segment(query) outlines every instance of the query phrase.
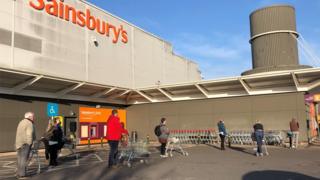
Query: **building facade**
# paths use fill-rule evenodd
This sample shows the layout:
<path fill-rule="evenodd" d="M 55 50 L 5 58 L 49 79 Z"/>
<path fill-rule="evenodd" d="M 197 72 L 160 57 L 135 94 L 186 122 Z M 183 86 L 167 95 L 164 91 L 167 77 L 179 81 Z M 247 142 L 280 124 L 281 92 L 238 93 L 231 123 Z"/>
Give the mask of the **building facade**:
<path fill-rule="evenodd" d="M 281 58 L 275 59 L 255 56 L 260 57 L 252 62 L 262 63 L 262 73 L 257 74 L 254 70 L 246 75 L 212 80 L 201 80 L 201 75 L 196 63 L 174 54 L 172 47 L 169 43 L 131 24 L 82 0 L 2 0 L 0 11 L 0 125 L 1 152 L 13 150 L 17 125 L 27 111 L 34 111 L 36 115 L 37 136 L 39 139 L 44 132 L 48 123 L 48 104 L 55 103 L 59 108 L 58 116 L 64 120 L 66 134 L 70 133 L 72 124 L 76 123 L 75 133 L 79 144 L 85 144 L 87 139 L 94 139 L 93 143 L 103 139 L 107 128 L 104 124 L 112 108 L 119 108 L 128 131 L 137 131 L 138 137 L 156 139 L 153 133 L 154 126 L 158 124 L 161 117 L 167 117 L 170 129 L 199 129 L 216 128 L 217 121 L 224 119 L 228 130 L 250 130 L 255 120 L 260 120 L 267 130 L 288 130 L 290 118 L 297 118 L 300 124 L 302 141 L 309 140 L 311 123 L 319 120 L 318 100 L 312 101 L 311 112 L 306 112 L 305 94 L 318 94 L 320 85 L 320 68 L 299 67 L 298 59 L 292 60 L 293 66 L 277 69 L 268 67 L 283 66 Z M 262 44 L 269 34 L 274 37 L 277 32 L 285 39 L 298 37 L 289 35 L 293 31 L 280 31 L 272 29 L 272 32 L 265 31 L 252 37 Z M 274 53 L 283 52 L 276 48 L 278 41 L 272 46 L 258 46 L 261 51 L 265 49 L 274 57 L 283 57 Z M 280 43 L 282 47 L 288 47 Z M 291 52 L 285 51 L 285 55 Z"/>

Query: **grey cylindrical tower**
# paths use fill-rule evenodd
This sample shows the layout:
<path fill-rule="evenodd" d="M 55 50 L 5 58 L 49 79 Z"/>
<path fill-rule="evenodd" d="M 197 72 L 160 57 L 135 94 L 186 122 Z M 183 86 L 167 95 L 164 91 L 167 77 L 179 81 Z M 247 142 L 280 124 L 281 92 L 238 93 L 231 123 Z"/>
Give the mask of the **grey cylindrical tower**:
<path fill-rule="evenodd" d="M 253 69 L 242 73 L 242 75 L 273 71 L 287 70 L 303 68 L 308 68 L 308 66 L 299 65 L 298 55 L 297 40 L 298 34 L 296 31 L 295 10 L 294 7 L 287 5 L 276 5 L 259 9 L 251 13 L 250 17 L 250 21 L 251 39 L 250 39 L 252 54 L 252 59 Z"/>

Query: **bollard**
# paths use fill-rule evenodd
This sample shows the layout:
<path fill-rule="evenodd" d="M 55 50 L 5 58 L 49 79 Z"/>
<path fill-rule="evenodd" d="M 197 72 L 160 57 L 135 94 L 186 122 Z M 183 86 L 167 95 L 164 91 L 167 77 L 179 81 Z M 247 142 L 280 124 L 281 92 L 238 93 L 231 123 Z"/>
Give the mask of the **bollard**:
<path fill-rule="evenodd" d="M 103 146 L 103 137 L 101 137 L 101 149 Z"/>
<path fill-rule="evenodd" d="M 90 138 L 88 136 L 88 148 L 90 148 Z"/>
<path fill-rule="evenodd" d="M 132 131 L 132 137 L 131 135 L 132 139 L 132 142 L 135 143 L 137 142 L 138 136 L 137 135 L 137 131 Z"/>
<path fill-rule="evenodd" d="M 227 135 L 228 143 L 229 148 L 231 148 L 231 136 L 229 135 Z"/>
<path fill-rule="evenodd" d="M 148 134 L 146 138 L 146 143 L 149 144 L 150 140 L 150 138 Z"/>
<path fill-rule="evenodd" d="M 197 138 L 197 144 L 200 144 L 200 140 L 201 142 L 200 137 L 200 133 L 198 133 Z"/>

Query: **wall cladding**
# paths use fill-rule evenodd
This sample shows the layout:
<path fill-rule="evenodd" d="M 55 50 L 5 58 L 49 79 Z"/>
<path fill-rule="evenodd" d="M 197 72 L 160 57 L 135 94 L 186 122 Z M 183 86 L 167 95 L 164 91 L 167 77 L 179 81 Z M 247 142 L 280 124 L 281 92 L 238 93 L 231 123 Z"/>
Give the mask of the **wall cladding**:
<path fill-rule="evenodd" d="M 51 76 L 71 79 L 106 85 L 117 86 L 128 88 L 135 88 L 149 86 L 153 86 L 159 81 L 163 84 L 194 81 L 201 79 L 197 64 L 191 62 L 186 59 L 174 55 L 170 44 L 110 14 L 104 12 L 87 4 L 77 0 L 65 0 L 63 4 L 72 6 L 78 11 L 86 12 L 89 8 L 92 16 L 118 27 L 122 27 L 127 32 L 128 38 L 128 43 L 123 43 L 120 39 L 117 43 L 113 43 L 112 29 L 109 36 L 105 35 L 51 15 L 49 15 L 44 11 L 38 11 L 29 6 L 29 1 L 21 0 L 17 1 L 7 0 L 2 0 L 3 6 L 0 7 L 0 18 L 1 22 L 0 27 L 0 67 L 4 67 L 17 70 L 37 73 Z M 14 43 L 17 47 L 11 47 L 11 38 L 14 37 Z M 11 37 L 12 32 L 14 32 L 14 36 Z"/>
<path fill-rule="evenodd" d="M 37 139 L 40 139 L 47 127 L 49 118 L 47 115 L 47 105 L 48 101 L 44 100 L 38 100 L 37 98 L 33 98 L 21 97 L 18 96 L 14 98 L 6 98 L 0 97 L 0 124 L 1 122 L 0 131 L 0 152 L 10 151 L 14 151 L 14 146 L 16 134 L 16 129 L 18 124 L 23 117 L 25 112 L 31 111 L 35 113 L 35 119 L 36 133 Z M 78 117 L 79 111 L 79 107 L 89 107 L 87 103 L 81 104 L 73 103 L 66 101 L 62 101 L 58 102 L 55 102 L 59 104 L 59 115 L 64 116 L 70 116 L 70 111 L 74 112 Z M 110 108 L 112 106 L 105 106 L 101 105 L 102 109 L 104 107 Z M 92 105 L 90 107 L 94 107 L 92 102 Z"/>
<path fill-rule="evenodd" d="M 149 134 L 152 139 L 156 138 L 153 132 L 154 127 L 159 123 L 161 117 L 165 117 L 168 119 L 167 123 L 170 129 L 181 129 L 212 128 L 217 129 L 217 123 L 220 119 L 224 120 L 228 130 L 251 130 L 253 125 L 256 120 L 260 120 L 264 125 L 267 130 L 289 130 L 289 122 L 292 117 L 296 117 L 299 121 L 301 129 L 301 138 L 305 141 L 307 137 L 306 130 L 306 118 L 303 93 L 290 93 L 288 94 L 282 94 L 255 96 L 239 97 L 215 99 L 187 101 L 150 104 L 134 105 L 127 108 L 128 127 L 130 131 L 134 130 L 138 131 L 139 137 L 144 138 Z"/>

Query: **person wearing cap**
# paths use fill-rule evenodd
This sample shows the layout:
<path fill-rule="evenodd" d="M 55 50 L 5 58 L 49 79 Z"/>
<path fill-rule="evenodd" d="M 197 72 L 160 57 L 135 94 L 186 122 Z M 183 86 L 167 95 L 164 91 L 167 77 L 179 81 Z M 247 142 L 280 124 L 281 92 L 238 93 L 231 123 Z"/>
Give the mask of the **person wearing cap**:
<path fill-rule="evenodd" d="M 25 113 L 24 118 L 19 123 L 17 127 L 16 137 L 15 146 L 17 153 L 17 178 L 24 178 L 26 175 L 26 171 L 27 163 L 33 142 L 36 138 L 34 123 L 35 118 L 33 112 L 29 112 Z"/>
<path fill-rule="evenodd" d="M 119 142 L 121 138 L 122 129 L 118 115 L 118 111 L 116 110 L 112 110 L 112 114 L 109 117 L 107 121 L 107 137 L 108 143 L 110 147 L 109 158 L 108 163 L 108 167 L 111 168 L 116 168 L 117 166 L 117 158 L 118 148 Z"/>
<path fill-rule="evenodd" d="M 262 150 L 262 146 L 264 135 L 264 129 L 262 123 L 259 123 L 261 122 L 257 120 L 253 127 L 254 129 L 254 134 L 257 144 L 257 149 L 256 156 L 263 156 Z"/>
<path fill-rule="evenodd" d="M 220 120 L 217 125 L 218 127 L 219 134 L 221 142 L 221 150 L 225 150 L 225 144 L 224 146 L 225 142 L 225 136 L 227 135 L 225 125 L 223 120 Z"/>
<path fill-rule="evenodd" d="M 161 118 L 160 123 L 160 129 L 161 133 L 159 137 L 158 138 L 159 142 L 161 143 L 160 152 L 160 157 L 165 158 L 169 156 L 166 153 L 166 147 L 169 135 L 169 130 L 167 126 L 166 125 L 166 118 Z"/>

